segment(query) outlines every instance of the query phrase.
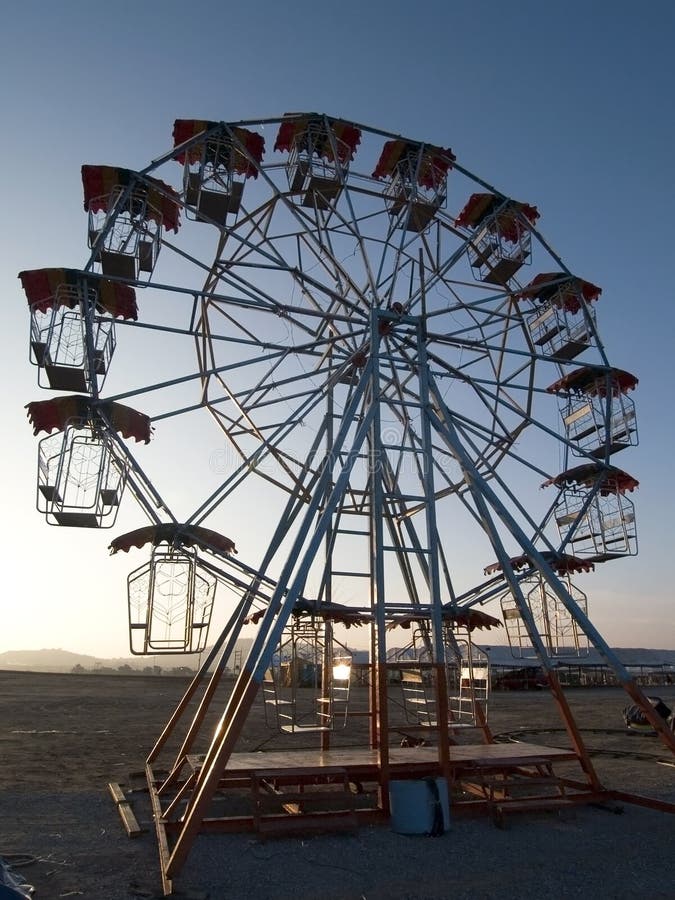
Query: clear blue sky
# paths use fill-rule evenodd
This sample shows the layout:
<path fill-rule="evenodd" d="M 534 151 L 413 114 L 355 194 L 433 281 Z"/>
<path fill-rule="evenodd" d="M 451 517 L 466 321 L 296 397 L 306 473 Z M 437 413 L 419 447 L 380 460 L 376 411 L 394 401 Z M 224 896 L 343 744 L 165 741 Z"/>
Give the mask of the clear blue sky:
<path fill-rule="evenodd" d="M 640 556 L 605 565 L 580 581 L 591 602 L 591 616 L 612 645 L 675 648 L 671 562 L 674 551 L 673 407 L 675 311 L 672 285 L 675 128 L 672 111 L 675 88 L 675 6 L 665 0 L 643 3 L 553 3 L 483 0 L 413 4 L 399 2 L 279 3 L 122 2 L 105 6 L 80 2 L 49 4 L 27 1 L 5 12 L 0 43 L 4 215 L 0 224 L 4 321 L 2 332 L 3 484 L 2 545 L 5 570 L 0 650 L 55 647 L 103 655 L 126 654 L 125 573 L 141 561 L 106 557 L 111 534 L 49 528 L 34 509 L 36 446 L 23 409 L 25 402 L 50 396 L 36 387 L 35 370 L 28 363 L 28 314 L 16 275 L 20 270 L 48 266 L 81 267 L 87 260 L 80 164 L 97 162 L 139 169 L 169 148 L 175 117 L 235 120 L 279 115 L 288 110 L 314 110 L 452 148 L 459 162 L 511 195 L 539 206 L 541 231 L 574 271 L 604 288 L 598 311 L 600 329 L 613 364 L 638 374 L 637 406 L 641 445 L 620 461 L 636 478 Z"/>

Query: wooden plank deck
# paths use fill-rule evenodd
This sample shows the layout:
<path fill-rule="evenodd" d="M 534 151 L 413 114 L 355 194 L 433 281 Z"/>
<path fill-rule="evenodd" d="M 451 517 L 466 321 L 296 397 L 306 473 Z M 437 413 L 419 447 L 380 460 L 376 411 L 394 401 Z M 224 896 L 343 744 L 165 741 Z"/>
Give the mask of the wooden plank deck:
<path fill-rule="evenodd" d="M 352 774 L 363 777 L 376 776 L 378 769 L 378 750 L 355 748 L 343 748 L 326 751 L 308 749 L 258 752 L 236 752 L 231 755 L 224 773 L 225 777 L 243 776 L 248 777 L 252 772 L 262 769 L 292 769 L 317 768 L 338 766 L 346 769 Z M 500 766 L 535 765 L 540 763 L 573 760 L 578 759 L 574 751 L 523 742 L 511 743 L 453 745 L 449 747 L 450 766 L 459 769 L 484 766 Z M 406 772 L 434 772 L 439 766 L 438 748 L 425 746 L 409 747 L 391 746 L 389 750 L 389 764 L 392 776 Z M 203 758 L 198 756 L 189 756 L 188 761 L 193 770 L 200 768 Z"/>

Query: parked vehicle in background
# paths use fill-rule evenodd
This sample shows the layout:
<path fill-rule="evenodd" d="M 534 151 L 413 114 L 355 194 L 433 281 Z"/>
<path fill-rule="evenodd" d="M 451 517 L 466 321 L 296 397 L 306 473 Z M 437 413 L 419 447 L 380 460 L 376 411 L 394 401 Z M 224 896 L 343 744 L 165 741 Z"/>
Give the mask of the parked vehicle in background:
<path fill-rule="evenodd" d="M 531 667 L 530 666 L 506 671 L 502 674 L 493 674 L 492 686 L 494 690 L 538 690 L 547 686 L 547 683 L 544 671 L 541 667 Z"/>

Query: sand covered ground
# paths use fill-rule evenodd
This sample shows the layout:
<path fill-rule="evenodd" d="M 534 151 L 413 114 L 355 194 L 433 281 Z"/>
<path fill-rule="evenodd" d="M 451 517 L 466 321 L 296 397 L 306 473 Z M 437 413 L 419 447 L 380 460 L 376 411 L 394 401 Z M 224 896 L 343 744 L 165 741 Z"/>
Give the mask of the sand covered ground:
<path fill-rule="evenodd" d="M 488 818 L 454 820 L 443 837 L 402 836 L 385 827 L 364 827 L 351 834 L 260 842 L 253 835 L 199 836 L 175 887 L 177 896 L 197 900 L 315 900 L 444 900 L 448 898 L 628 898 L 675 898 L 672 863 L 675 840 L 675 817 L 630 804 L 619 808 L 576 808 L 559 813 L 512 816 L 506 829 L 497 829 Z M 0 676 L 0 855 L 35 888 L 35 897 L 50 900 L 65 897 L 117 900 L 161 897 L 161 882 L 150 804 L 141 779 L 145 758 L 187 685 L 181 678 L 142 676 L 53 675 L 1 671 Z M 619 688 L 575 689 L 567 694 L 604 785 L 675 802 L 675 761 L 655 737 L 625 733 L 620 712 L 629 701 Z M 489 718 L 494 731 L 553 746 L 568 746 L 553 703 L 545 691 L 493 693 Z M 144 834 L 129 840 L 106 786 L 111 781 L 124 785 Z M 242 735 L 242 749 L 251 750 L 274 746 L 259 708 Z M 675 708 L 675 686 L 645 689 Z"/>

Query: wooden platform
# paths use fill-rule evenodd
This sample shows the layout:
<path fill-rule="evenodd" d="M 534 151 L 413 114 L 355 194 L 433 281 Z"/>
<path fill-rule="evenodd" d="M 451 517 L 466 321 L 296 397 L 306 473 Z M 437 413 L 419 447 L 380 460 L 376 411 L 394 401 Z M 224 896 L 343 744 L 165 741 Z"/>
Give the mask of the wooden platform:
<path fill-rule="evenodd" d="M 599 801 L 603 796 L 586 785 L 553 775 L 553 767 L 556 762 L 579 761 L 574 751 L 530 743 L 454 744 L 449 747 L 449 769 L 442 769 L 437 746 L 402 747 L 398 745 L 388 747 L 388 766 L 383 772 L 379 751 L 361 747 L 320 750 L 305 749 L 232 753 L 218 780 L 213 806 L 200 822 L 197 831 L 212 833 L 252 833 L 263 839 L 338 830 L 351 830 L 362 825 L 380 825 L 388 820 L 390 810 L 384 781 L 432 778 L 448 774 L 448 789 L 455 792 L 453 816 L 491 815 L 495 823 L 503 827 L 509 813 L 559 810 L 574 803 Z M 146 772 L 158 840 L 164 892 L 170 894 L 172 887 L 172 845 L 182 837 L 182 805 L 198 787 L 198 776 L 206 757 L 189 754 L 185 759 L 188 771 L 165 792 L 166 782 L 147 765 Z"/>
<path fill-rule="evenodd" d="M 307 750 L 269 751 L 254 753 L 235 753 L 231 755 L 224 773 L 224 777 L 248 777 L 254 772 L 261 769 L 290 770 L 307 768 L 318 769 L 322 767 L 343 767 L 353 776 L 363 780 L 376 779 L 379 766 L 377 750 L 354 748 L 324 751 Z M 542 762 L 557 762 L 578 759 L 574 751 L 534 744 L 520 743 L 509 743 L 453 745 L 449 749 L 451 768 L 462 769 L 486 766 L 501 767 L 536 765 Z M 425 746 L 411 747 L 391 746 L 389 750 L 390 778 L 400 774 L 437 774 L 440 765 L 437 748 Z M 188 762 L 194 771 L 202 766 L 203 756 L 188 756 Z"/>

